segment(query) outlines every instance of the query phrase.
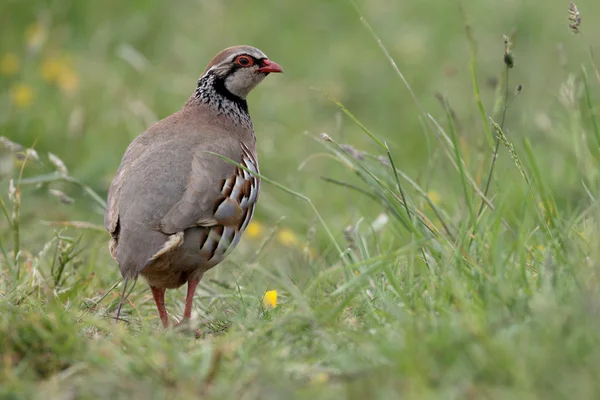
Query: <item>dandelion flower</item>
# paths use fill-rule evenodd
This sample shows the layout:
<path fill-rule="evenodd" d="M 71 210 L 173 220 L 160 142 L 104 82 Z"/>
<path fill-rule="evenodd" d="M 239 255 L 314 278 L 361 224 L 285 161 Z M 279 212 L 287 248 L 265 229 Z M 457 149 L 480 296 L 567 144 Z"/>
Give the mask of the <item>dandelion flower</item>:
<path fill-rule="evenodd" d="M 247 227 L 245 233 L 248 237 L 253 238 L 259 237 L 262 233 L 264 229 L 261 223 L 257 222 L 251 222 Z"/>
<path fill-rule="evenodd" d="M 4 53 L 0 58 L 0 74 L 6 76 L 12 76 L 18 71 L 19 67 L 19 58 L 15 54 L 11 53 Z"/>
<path fill-rule="evenodd" d="M 12 86 L 10 91 L 12 103 L 18 108 L 26 108 L 32 104 L 33 98 L 33 91 L 31 87 L 26 84 L 20 83 Z"/>
<path fill-rule="evenodd" d="M 277 238 L 280 243 L 287 247 L 290 247 L 295 245 L 298 243 L 298 239 L 296 235 L 290 229 L 284 228 L 282 229 L 281 229 L 277 235 Z"/>
<path fill-rule="evenodd" d="M 275 308 L 277 305 L 277 291 L 275 290 L 270 290 L 265 293 L 265 294 L 263 298 L 263 305 L 267 308 Z"/>

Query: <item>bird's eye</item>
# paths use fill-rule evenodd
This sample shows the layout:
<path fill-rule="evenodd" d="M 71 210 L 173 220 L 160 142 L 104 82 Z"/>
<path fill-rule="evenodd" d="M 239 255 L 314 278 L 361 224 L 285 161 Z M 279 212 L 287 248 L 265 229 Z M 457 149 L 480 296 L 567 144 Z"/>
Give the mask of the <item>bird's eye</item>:
<path fill-rule="evenodd" d="M 249 67 L 253 65 L 254 63 L 253 59 L 251 57 L 242 55 L 243 56 L 238 56 L 235 60 L 235 62 L 239 65 L 243 67 Z"/>

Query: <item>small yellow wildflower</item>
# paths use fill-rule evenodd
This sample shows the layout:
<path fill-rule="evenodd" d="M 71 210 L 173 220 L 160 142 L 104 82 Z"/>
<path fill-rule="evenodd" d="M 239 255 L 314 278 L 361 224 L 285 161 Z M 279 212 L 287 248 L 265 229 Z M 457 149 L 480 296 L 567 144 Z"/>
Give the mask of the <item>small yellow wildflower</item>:
<path fill-rule="evenodd" d="M 538 244 L 536 247 L 538 251 L 543 252 L 545 250 L 545 246 L 541 244 Z"/>
<path fill-rule="evenodd" d="M 245 232 L 247 236 L 251 238 L 255 238 L 261 235 L 264 229 L 261 223 L 252 221 L 247 227 Z"/>
<path fill-rule="evenodd" d="M 297 244 L 298 243 L 298 239 L 294 233 L 289 229 L 285 228 L 283 228 L 278 232 L 277 237 L 278 241 L 285 246 L 290 247 Z"/>
<path fill-rule="evenodd" d="M 12 76 L 18 71 L 19 67 L 19 58 L 13 53 L 4 53 L 0 59 L 0 74 L 7 76 Z"/>
<path fill-rule="evenodd" d="M 32 24 L 26 29 L 25 36 L 26 43 L 28 48 L 32 50 L 36 50 L 40 48 L 44 43 L 46 39 L 46 30 L 42 24 L 36 22 Z"/>
<path fill-rule="evenodd" d="M 44 59 L 41 65 L 41 74 L 44 80 L 50 83 L 53 83 L 58 81 L 64 69 L 64 65 L 63 61 L 54 57 Z"/>
<path fill-rule="evenodd" d="M 58 85 L 62 91 L 66 93 L 70 93 L 74 92 L 77 88 L 79 83 L 79 79 L 76 73 L 70 68 L 64 70 L 61 74 L 58 79 Z"/>
<path fill-rule="evenodd" d="M 64 93 L 70 93 L 76 90 L 79 83 L 79 79 L 77 73 L 72 67 L 70 58 L 66 55 L 61 57 L 51 57 L 44 59 L 40 67 L 41 74 L 44 80 L 49 83 L 55 83 Z"/>
<path fill-rule="evenodd" d="M 328 382 L 329 380 L 329 374 L 325 372 L 321 372 L 316 374 L 311 378 L 311 382 L 314 384 L 323 384 Z"/>
<path fill-rule="evenodd" d="M 277 291 L 275 290 L 270 290 L 265 293 L 265 294 L 263 298 L 263 305 L 267 308 L 275 308 L 277 305 Z"/>
<path fill-rule="evenodd" d="M 12 86 L 10 91 L 12 103 L 19 108 L 25 108 L 31 105 L 33 98 L 33 92 L 32 88 L 28 85 L 23 83 L 19 83 Z"/>
<path fill-rule="evenodd" d="M 441 200 L 441 198 L 440 194 L 436 191 L 432 191 L 434 190 L 427 192 L 427 195 L 433 204 L 436 205 L 440 204 Z"/>

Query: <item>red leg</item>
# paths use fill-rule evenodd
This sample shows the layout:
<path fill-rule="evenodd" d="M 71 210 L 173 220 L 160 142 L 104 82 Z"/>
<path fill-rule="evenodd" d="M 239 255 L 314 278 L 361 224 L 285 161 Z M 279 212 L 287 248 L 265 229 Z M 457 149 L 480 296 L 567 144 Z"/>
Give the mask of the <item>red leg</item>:
<path fill-rule="evenodd" d="M 184 312 L 182 321 L 185 320 L 189 320 L 191 317 L 193 299 L 196 289 L 196 288 L 199 283 L 199 279 L 195 279 L 193 280 L 188 281 L 188 287 Z"/>
<path fill-rule="evenodd" d="M 168 314 L 165 308 L 165 300 L 164 302 L 165 289 L 161 288 L 153 287 L 151 285 L 151 290 L 158 310 L 160 318 L 165 328 L 169 327 L 169 319 Z"/>

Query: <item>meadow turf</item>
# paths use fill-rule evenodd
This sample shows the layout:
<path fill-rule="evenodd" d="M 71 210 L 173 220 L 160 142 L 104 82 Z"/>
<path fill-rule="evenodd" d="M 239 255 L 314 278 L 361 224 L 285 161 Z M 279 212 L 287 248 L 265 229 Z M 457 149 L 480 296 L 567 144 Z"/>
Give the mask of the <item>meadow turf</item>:
<path fill-rule="evenodd" d="M 569 1 L 355 1 L 152 1 L 4 0 L 0 6 L 0 285 L 0 399 L 174 398 L 255 399 L 309 398 L 389 399 L 595 399 L 600 397 L 600 204 L 600 54 L 600 2 L 583 0 L 569 13 Z M 124 306 L 120 323 L 113 320 L 121 291 L 119 270 L 109 255 L 102 217 L 107 189 L 128 143 L 151 123 L 178 110 L 192 92 L 197 78 L 215 52 L 232 44 L 254 44 L 286 69 L 283 75 L 271 76 L 248 97 L 264 182 L 253 224 L 232 256 L 204 276 L 197 293 L 191 329 L 163 329 L 146 283 L 139 281 Z M 181 317 L 185 290 L 167 292 L 167 308 L 173 317 Z M 277 291 L 277 305 L 263 299 L 267 291 Z"/>

